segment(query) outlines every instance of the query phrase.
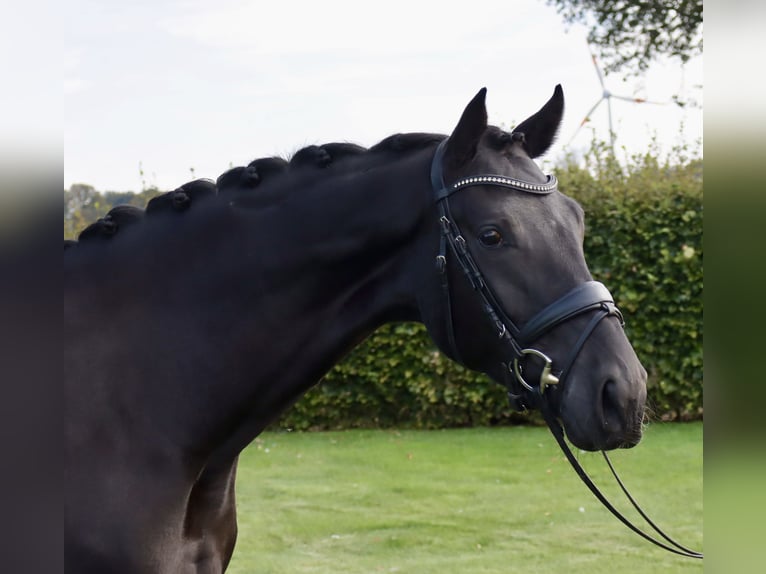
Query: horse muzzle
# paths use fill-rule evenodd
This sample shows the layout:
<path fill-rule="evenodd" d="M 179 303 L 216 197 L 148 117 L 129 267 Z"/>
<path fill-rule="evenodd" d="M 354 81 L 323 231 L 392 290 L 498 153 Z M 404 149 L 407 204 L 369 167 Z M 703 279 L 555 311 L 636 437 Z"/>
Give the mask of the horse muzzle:
<path fill-rule="evenodd" d="M 577 447 L 585 451 L 610 450 L 618 448 L 631 448 L 637 445 L 642 438 L 646 395 L 646 373 L 636 359 L 637 369 L 630 375 L 624 373 L 603 375 L 593 379 L 593 372 L 580 374 L 577 370 L 573 371 L 566 388 L 562 389 L 559 405 L 559 417 L 563 424 L 567 437 Z"/>

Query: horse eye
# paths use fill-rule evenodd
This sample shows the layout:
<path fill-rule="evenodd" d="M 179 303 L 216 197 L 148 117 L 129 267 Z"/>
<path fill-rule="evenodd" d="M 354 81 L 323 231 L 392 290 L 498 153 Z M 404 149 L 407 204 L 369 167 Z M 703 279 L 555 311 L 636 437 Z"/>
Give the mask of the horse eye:
<path fill-rule="evenodd" d="M 480 242 L 485 246 L 490 247 L 495 247 L 501 244 L 503 240 L 502 235 L 495 229 L 486 229 L 480 233 L 479 238 Z"/>

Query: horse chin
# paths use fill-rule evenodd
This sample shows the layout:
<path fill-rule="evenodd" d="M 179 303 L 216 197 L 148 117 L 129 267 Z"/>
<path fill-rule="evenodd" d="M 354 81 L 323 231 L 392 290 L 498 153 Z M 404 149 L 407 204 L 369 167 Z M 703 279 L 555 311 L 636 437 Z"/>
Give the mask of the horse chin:
<path fill-rule="evenodd" d="M 617 433 L 601 432 L 597 433 L 585 432 L 573 425 L 568 425 L 564 421 L 564 428 L 567 437 L 572 444 L 580 450 L 593 452 L 596 451 L 607 451 L 611 450 L 633 448 L 639 443 L 642 437 L 642 432 L 640 429 L 629 434 L 619 432 Z"/>

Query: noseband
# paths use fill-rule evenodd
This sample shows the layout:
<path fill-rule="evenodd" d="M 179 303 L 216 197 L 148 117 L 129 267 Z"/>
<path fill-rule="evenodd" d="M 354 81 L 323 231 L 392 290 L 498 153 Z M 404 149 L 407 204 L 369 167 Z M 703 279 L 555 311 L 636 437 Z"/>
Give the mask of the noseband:
<path fill-rule="evenodd" d="M 447 265 L 448 248 L 479 298 L 484 312 L 496 330 L 498 337 L 507 348 L 508 360 L 503 363 L 506 376 L 505 384 L 511 405 L 517 410 L 523 411 L 530 407 L 538 407 L 556 440 L 576 473 L 601 503 L 627 527 L 650 542 L 673 553 L 694 558 L 703 558 L 702 554 L 678 544 L 655 525 L 638 505 L 622 483 L 606 453 L 602 453 L 610 469 L 627 498 L 654 531 L 671 545 L 664 544 L 634 525 L 613 506 L 599 490 L 581 466 L 565 441 L 562 427 L 546 400 L 545 389 L 550 386 L 563 384 L 583 346 L 600 322 L 608 317 L 615 317 L 624 325 L 623 317 L 607 288 L 601 282 L 587 281 L 577 286 L 541 310 L 525 323 L 522 328 L 518 328 L 498 302 L 470 251 L 466 241 L 450 211 L 449 198 L 458 191 L 473 186 L 495 186 L 538 195 L 547 195 L 557 189 L 557 179 L 550 174 L 543 185 L 495 174 L 485 174 L 465 177 L 447 186 L 443 177 L 443 160 L 448 138 L 438 145 L 432 161 L 430 176 L 438 210 L 441 233 L 439 252 L 435 260 L 440 277 L 445 309 L 447 341 L 453 357 L 462 362 L 456 342 Z M 585 313 L 593 314 L 555 375 L 553 360 L 541 351 L 530 346 L 561 324 Z M 528 382 L 523 376 L 523 362 L 530 357 L 535 357 L 544 363 L 538 382 Z"/>

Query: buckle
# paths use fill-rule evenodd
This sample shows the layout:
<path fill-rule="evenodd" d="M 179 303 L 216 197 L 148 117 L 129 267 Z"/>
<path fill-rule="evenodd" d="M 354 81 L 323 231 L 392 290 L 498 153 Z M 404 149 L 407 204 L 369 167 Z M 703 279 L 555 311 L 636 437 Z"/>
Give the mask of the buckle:
<path fill-rule="evenodd" d="M 540 377 L 538 387 L 541 395 L 544 393 L 546 386 L 555 385 L 559 383 L 559 379 L 551 373 L 552 361 L 549 357 L 537 349 L 527 348 L 520 351 L 521 355 L 533 355 L 543 360 L 544 364 Z M 522 374 L 522 369 L 519 363 L 519 356 L 513 360 L 513 373 L 521 384 L 529 391 L 535 391 L 536 389 L 526 382 Z"/>

